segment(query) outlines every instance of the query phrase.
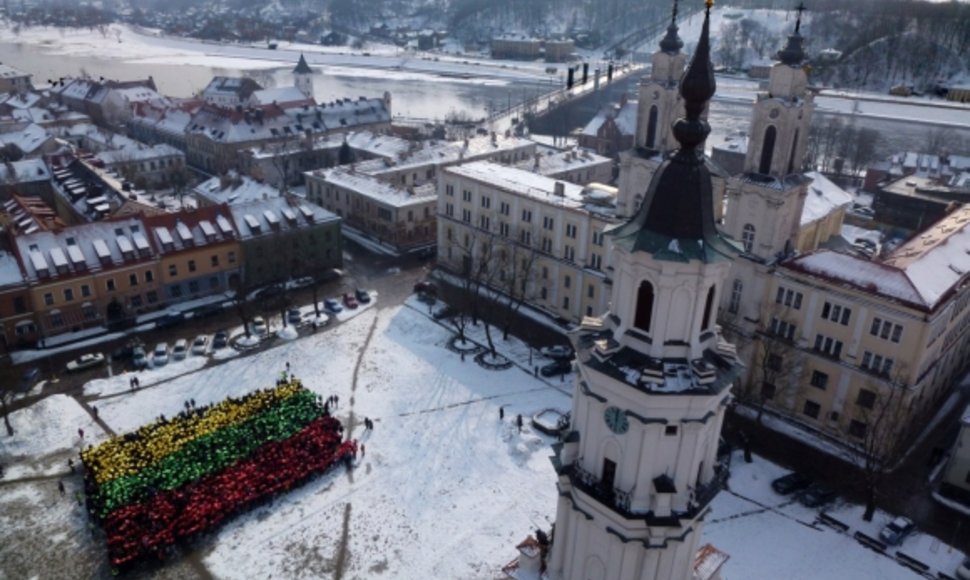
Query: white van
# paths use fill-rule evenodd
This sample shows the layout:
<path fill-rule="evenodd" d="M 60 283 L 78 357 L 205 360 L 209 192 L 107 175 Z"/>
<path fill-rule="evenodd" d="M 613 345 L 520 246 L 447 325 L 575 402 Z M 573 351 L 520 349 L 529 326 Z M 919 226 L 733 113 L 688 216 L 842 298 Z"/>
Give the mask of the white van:
<path fill-rule="evenodd" d="M 163 366 L 167 364 L 169 357 L 169 355 L 167 343 L 163 342 L 157 344 L 153 352 L 152 358 L 154 367 Z"/>

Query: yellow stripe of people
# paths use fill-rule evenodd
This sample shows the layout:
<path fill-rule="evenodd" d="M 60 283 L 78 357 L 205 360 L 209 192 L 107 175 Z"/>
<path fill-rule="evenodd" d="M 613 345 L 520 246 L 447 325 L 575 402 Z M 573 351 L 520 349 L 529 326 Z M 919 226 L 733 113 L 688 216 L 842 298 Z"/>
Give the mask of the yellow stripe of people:
<path fill-rule="evenodd" d="M 258 391 L 242 400 L 225 400 L 207 409 L 201 416 L 196 414 L 167 421 L 158 421 L 144 426 L 135 432 L 136 436 L 117 436 L 96 447 L 82 451 L 81 455 L 85 465 L 99 485 L 113 479 L 135 473 L 166 456 L 178 451 L 189 442 L 228 426 L 241 423 L 272 404 L 293 395 L 303 387 L 298 379 L 276 388 Z"/>

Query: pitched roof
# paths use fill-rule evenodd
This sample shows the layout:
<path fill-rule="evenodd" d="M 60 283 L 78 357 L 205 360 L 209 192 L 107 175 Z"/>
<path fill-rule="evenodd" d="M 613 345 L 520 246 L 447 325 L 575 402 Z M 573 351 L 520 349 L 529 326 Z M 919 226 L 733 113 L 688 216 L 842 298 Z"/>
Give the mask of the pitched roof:
<path fill-rule="evenodd" d="M 301 53 L 298 63 L 292 72 L 295 74 L 312 74 L 312 70 L 308 65 L 303 54 Z"/>

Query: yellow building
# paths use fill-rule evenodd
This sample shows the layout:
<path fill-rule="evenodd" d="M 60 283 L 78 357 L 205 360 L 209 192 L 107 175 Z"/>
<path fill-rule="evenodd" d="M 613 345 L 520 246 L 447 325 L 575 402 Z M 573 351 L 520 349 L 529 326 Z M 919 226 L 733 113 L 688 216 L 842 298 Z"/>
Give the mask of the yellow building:
<path fill-rule="evenodd" d="M 142 309 L 156 308 L 160 300 L 156 252 L 146 235 L 144 226 L 139 218 L 128 218 L 81 225 L 52 232 L 40 232 L 16 237 L 15 244 L 22 264 L 39 334 L 42 338 L 95 326 L 123 324 L 130 320 Z"/>
<path fill-rule="evenodd" d="M 481 270 L 485 264 L 484 283 L 507 295 L 515 296 L 555 317 L 575 321 L 607 311 L 610 295 L 607 255 L 603 232 L 606 227 L 615 223 L 615 189 L 604 186 L 584 187 L 551 179 L 525 170 L 487 162 L 475 162 L 444 169 L 439 181 L 438 198 L 438 264 L 456 273 Z"/>
<path fill-rule="evenodd" d="M 146 228 L 159 253 L 158 267 L 163 300 L 171 304 L 228 291 L 238 284 L 242 261 L 238 236 L 231 212 L 226 205 L 214 205 L 174 214 L 155 215 L 144 218 Z"/>
<path fill-rule="evenodd" d="M 874 261 L 824 249 L 780 263 L 770 278 L 758 312 L 741 312 L 748 320 L 756 319 L 760 332 L 744 347 L 753 362 L 742 396 L 754 392 L 766 405 L 823 433 L 857 446 L 867 442 L 875 411 L 889 411 L 896 426 L 883 437 L 903 439 L 930 418 L 951 390 L 954 380 L 967 368 L 970 352 L 967 330 L 970 326 L 970 287 L 966 284 L 970 270 L 970 255 L 964 250 L 970 246 L 970 208 L 960 208 L 882 260 Z M 883 444 L 887 453 L 893 451 L 894 440 Z M 892 401 L 892 409 L 880 407 Z"/>

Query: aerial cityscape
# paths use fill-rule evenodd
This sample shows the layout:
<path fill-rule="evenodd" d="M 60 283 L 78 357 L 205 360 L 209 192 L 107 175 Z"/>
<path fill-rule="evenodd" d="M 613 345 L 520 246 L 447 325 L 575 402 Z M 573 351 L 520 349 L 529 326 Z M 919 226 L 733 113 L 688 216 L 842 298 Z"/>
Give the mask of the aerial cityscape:
<path fill-rule="evenodd" d="M 303 1 L 5 0 L 0 9 L 0 578 L 427 578 L 539 580 L 970 579 L 970 199 L 970 3 L 917 1 L 635 0 L 308 0 Z"/>

